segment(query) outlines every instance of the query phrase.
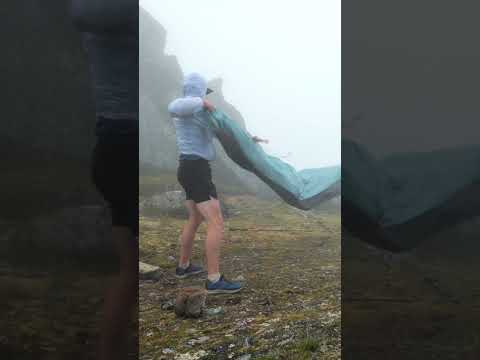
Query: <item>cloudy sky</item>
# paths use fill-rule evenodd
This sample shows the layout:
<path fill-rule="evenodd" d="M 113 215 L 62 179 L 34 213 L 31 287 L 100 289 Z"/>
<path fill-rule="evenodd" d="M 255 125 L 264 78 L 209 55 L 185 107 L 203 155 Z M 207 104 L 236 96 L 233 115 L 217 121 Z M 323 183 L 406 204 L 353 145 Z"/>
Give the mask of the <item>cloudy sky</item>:
<path fill-rule="evenodd" d="M 265 149 L 273 155 L 280 156 L 299 169 L 340 164 L 341 114 L 340 109 L 341 81 L 341 2 L 337 0 L 258 1 L 248 0 L 239 1 L 209 0 L 198 1 L 186 0 L 140 0 L 141 6 L 152 14 L 167 30 L 167 54 L 176 55 L 184 72 L 200 72 L 208 79 L 223 77 L 225 98 L 241 112 L 251 133 L 270 140 Z"/>

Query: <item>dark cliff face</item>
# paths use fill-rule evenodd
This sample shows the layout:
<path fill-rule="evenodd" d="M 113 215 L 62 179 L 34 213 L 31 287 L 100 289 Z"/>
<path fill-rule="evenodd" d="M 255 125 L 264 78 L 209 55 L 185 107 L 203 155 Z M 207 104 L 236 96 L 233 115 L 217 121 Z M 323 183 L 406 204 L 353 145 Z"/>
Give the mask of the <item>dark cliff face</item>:
<path fill-rule="evenodd" d="M 166 31 L 146 10 L 140 9 L 139 31 L 140 37 L 140 159 L 142 163 L 147 163 L 163 169 L 174 169 L 176 165 L 175 133 L 167 109 L 168 103 L 177 96 L 182 84 L 183 73 L 175 57 L 166 55 L 164 51 L 166 42 Z"/>
<path fill-rule="evenodd" d="M 0 133 L 0 152 L 5 155 L 0 165 L 1 179 L 0 196 L 4 205 L 0 211 L 0 218 L 23 218 L 65 207 L 96 203 L 101 201 L 90 181 L 89 163 L 95 139 L 94 135 L 95 119 L 87 59 L 78 34 L 70 16 L 68 0 L 19 0 L 5 3 L 1 7 L 4 47 L 7 51 L 2 52 L 2 129 Z"/>

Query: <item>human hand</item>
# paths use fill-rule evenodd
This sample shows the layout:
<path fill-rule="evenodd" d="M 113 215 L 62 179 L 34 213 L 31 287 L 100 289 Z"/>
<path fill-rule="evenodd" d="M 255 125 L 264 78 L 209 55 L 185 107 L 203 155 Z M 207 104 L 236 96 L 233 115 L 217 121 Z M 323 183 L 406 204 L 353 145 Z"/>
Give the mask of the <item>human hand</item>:
<path fill-rule="evenodd" d="M 208 111 L 212 112 L 216 109 L 215 108 L 212 103 L 211 104 L 208 100 L 204 99 L 203 98 L 203 102 L 204 108 Z"/>

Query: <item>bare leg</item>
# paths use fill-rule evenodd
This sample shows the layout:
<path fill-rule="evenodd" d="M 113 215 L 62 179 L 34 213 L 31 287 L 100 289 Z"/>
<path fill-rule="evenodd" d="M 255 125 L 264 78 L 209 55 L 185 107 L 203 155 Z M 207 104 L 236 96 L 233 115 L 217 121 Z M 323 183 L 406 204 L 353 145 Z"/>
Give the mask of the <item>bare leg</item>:
<path fill-rule="evenodd" d="M 113 226 L 112 231 L 113 242 L 117 249 L 120 261 L 120 269 L 109 288 L 105 297 L 104 308 L 104 316 L 101 330 L 99 356 L 99 360 L 115 360 L 127 358 L 126 349 L 122 349 L 122 344 L 124 347 L 128 339 L 128 332 L 131 318 L 138 296 L 138 245 L 130 229 L 126 227 Z"/>
<path fill-rule="evenodd" d="M 209 275 L 220 273 L 219 265 L 220 249 L 224 234 L 224 222 L 219 201 L 217 199 L 211 198 L 211 200 L 196 204 L 197 208 L 207 222 L 206 256 L 207 258 L 207 269 Z"/>
<path fill-rule="evenodd" d="M 189 214 L 189 218 L 187 222 L 184 226 L 180 241 L 181 241 L 180 257 L 179 261 L 179 265 L 183 265 L 187 264 L 190 259 L 192 253 L 193 243 L 197 229 L 202 222 L 203 218 L 201 214 L 196 207 L 195 203 L 191 200 L 186 200 L 186 206 Z"/>

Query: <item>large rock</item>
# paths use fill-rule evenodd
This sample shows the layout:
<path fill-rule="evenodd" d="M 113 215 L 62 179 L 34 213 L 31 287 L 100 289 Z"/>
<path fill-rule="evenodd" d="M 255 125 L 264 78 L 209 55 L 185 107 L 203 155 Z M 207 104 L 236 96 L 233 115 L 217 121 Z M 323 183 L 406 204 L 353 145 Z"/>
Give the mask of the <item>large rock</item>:
<path fill-rule="evenodd" d="M 170 191 L 159 194 L 153 195 L 152 197 L 145 199 L 140 202 L 140 212 L 149 215 L 156 215 L 154 214 L 162 215 L 179 216 L 184 217 L 189 216 L 185 207 L 185 194 L 181 191 Z"/>
<path fill-rule="evenodd" d="M 180 317 L 184 317 L 197 318 L 202 315 L 204 310 L 207 293 L 205 289 L 197 287 L 181 288 L 177 295 L 175 303 L 175 314 Z"/>
<path fill-rule="evenodd" d="M 140 213 L 144 215 L 150 216 L 163 215 L 177 217 L 188 217 L 188 213 L 185 206 L 185 193 L 182 191 L 169 191 L 159 194 L 153 195 L 152 197 L 145 199 L 140 202 Z M 228 209 L 221 198 L 220 203 L 223 215 L 226 219 L 230 215 Z"/>

